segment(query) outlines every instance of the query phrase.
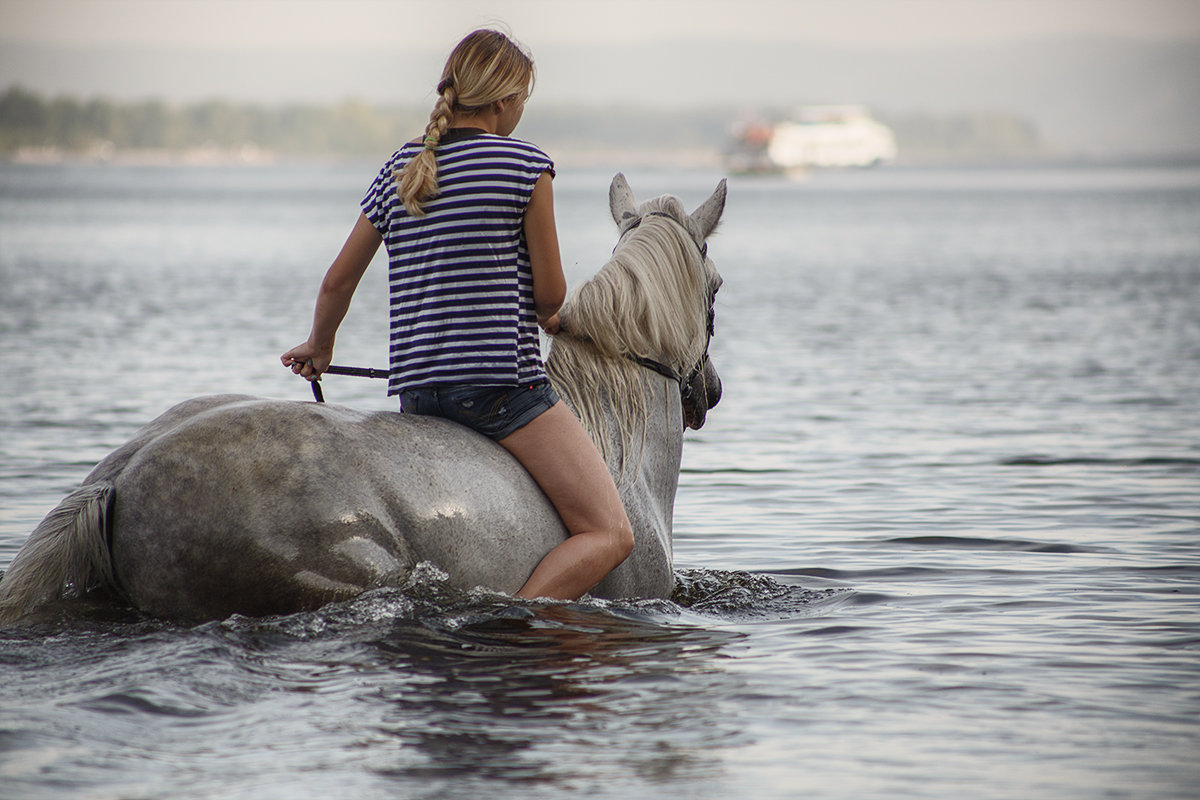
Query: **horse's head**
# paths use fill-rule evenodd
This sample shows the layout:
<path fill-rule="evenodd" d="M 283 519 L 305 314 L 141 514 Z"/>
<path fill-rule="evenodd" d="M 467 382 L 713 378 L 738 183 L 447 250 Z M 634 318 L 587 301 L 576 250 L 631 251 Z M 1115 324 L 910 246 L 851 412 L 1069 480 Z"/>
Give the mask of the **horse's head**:
<path fill-rule="evenodd" d="M 580 417 L 607 459 L 615 453 L 620 462 L 639 440 L 644 447 L 647 425 L 700 427 L 721 396 L 720 380 L 708 357 L 708 346 L 715 329 L 714 299 L 722 279 L 707 254 L 706 239 L 719 224 L 727 189 L 723 180 L 712 195 L 689 215 L 677 197 L 664 195 L 637 205 L 624 177 L 618 173 L 610 188 L 610 208 L 620 235 L 611 259 L 589 280 L 576 287 L 560 312 L 563 334 L 554 338 L 546 366 L 552 380 Z M 664 389 L 657 375 L 667 379 L 666 390 L 681 398 L 681 419 L 651 418 L 648 399 Z"/>
<path fill-rule="evenodd" d="M 669 236 L 673 231 L 677 240 L 688 238 L 695 247 L 694 251 L 684 242 L 680 242 L 684 257 L 674 259 L 683 269 L 682 280 L 674 280 L 677 296 L 672 299 L 681 312 L 679 329 L 689 341 L 674 348 L 684 360 L 674 365 L 680 382 L 683 405 L 683 422 L 687 427 L 698 429 L 704 424 L 707 412 L 719 402 L 721 395 L 720 377 L 708 356 L 709 342 L 715 331 L 715 295 L 723 282 L 707 252 L 707 238 L 716 230 L 723 212 L 726 196 L 726 183 L 723 179 L 710 197 L 689 215 L 675 196 L 666 195 L 638 204 L 623 174 L 618 173 L 612 181 L 609 194 L 611 214 L 618 227 L 620 238 L 617 248 L 637 236 L 645 221 L 647 234 L 656 226 Z M 631 353 L 635 359 L 652 369 L 663 364 L 636 350 Z M 660 268 L 671 260 L 659 259 Z M 696 326 L 702 320 L 703 328 Z"/>

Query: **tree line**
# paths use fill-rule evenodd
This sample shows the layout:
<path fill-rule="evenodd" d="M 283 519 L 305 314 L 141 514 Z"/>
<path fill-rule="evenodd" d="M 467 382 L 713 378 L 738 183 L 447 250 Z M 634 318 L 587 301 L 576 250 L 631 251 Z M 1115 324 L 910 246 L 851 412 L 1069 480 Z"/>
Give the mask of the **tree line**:
<path fill-rule="evenodd" d="M 379 109 L 351 99 L 332 106 L 294 104 L 274 107 L 214 100 L 176 106 L 159 100 L 121 103 L 101 98 L 82 100 L 71 97 L 46 98 L 17 86 L 0 93 L 0 154 L 10 154 L 27 147 L 83 151 L 102 146 L 123 150 L 182 150 L 207 147 L 233 150 L 252 146 L 283 154 L 377 155 L 388 152 L 420 130 L 428 113 L 404 109 Z"/>
<path fill-rule="evenodd" d="M 236 152 L 249 147 L 280 156 L 386 157 L 402 143 L 419 135 L 428 119 L 429 108 L 379 107 L 351 99 L 332 105 L 294 104 L 274 106 L 213 100 L 174 106 L 161 100 L 118 102 L 102 98 L 45 97 L 15 85 L 0 94 L 0 158 L 11 157 L 24 148 L 47 148 L 70 153 L 105 151 L 182 151 L 207 148 Z M 570 149 L 632 150 L 664 156 L 684 151 L 718 153 L 729 144 L 731 125 L 740 113 L 727 107 L 695 109 L 542 106 L 526 116 L 519 133 L 553 152 Z M 878 117 L 896 133 L 902 160 L 930 161 L 1036 157 L 1047 152 L 1035 125 L 1024 117 L 1007 113 L 948 115 L 879 113 Z M 768 119 L 787 119 L 787 110 L 760 111 Z"/>

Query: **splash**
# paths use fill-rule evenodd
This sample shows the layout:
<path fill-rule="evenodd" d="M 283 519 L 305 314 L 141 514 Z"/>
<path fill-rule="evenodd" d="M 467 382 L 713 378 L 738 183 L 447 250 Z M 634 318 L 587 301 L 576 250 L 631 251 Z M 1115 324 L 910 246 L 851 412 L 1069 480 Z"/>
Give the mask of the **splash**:
<path fill-rule="evenodd" d="M 725 615 L 771 615 L 803 613 L 816 603 L 851 590 L 841 588 L 811 589 L 783 584 L 768 575 L 739 571 L 728 571 L 698 569 L 676 571 L 676 588 L 670 600 L 690 610 Z"/>

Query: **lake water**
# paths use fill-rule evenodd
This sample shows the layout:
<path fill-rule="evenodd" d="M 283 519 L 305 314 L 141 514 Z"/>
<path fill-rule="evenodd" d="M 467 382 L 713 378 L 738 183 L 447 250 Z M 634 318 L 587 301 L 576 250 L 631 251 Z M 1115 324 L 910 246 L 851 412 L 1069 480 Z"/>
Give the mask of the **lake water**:
<path fill-rule="evenodd" d="M 410 594 L 384 592 L 315 613 L 181 627 L 119 613 L 0 632 L 0 796 L 16 798 L 561 798 L 1195 798 L 1200 794 L 1200 167 L 1091 167 L 968 170 L 900 169 L 816 175 L 807 182 L 735 178 L 711 255 L 724 276 L 712 349 L 726 392 L 703 431 L 688 434 L 676 511 L 676 564 L 682 588 L 672 602 L 579 603 L 536 610 L 453 594 L 429 575 Z M 190 396 L 227 391 L 308 400 L 308 386 L 278 365 L 278 354 L 306 337 L 317 284 L 357 214 L 356 202 L 378 165 L 224 168 L 0 166 L 0 569 L 6 567 L 31 529 L 108 453 L 169 406 Z M 564 259 L 572 283 L 592 274 L 616 242 L 605 193 L 612 172 L 562 169 L 555 186 Z M 339 364 L 385 365 L 384 275 L 371 268 L 339 337 Z M 670 191 L 695 207 L 720 179 L 714 171 L 628 171 L 639 198 Z M 380 381 L 327 377 L 330 402 L 390 409 Z"/>

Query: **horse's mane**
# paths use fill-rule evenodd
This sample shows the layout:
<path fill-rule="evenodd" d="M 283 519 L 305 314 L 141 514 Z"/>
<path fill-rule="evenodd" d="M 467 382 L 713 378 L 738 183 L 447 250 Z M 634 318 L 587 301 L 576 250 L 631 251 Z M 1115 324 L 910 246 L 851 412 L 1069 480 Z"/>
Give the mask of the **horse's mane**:
<path fill-rule="evenodd" d="M 560 312 L 563 332 L 553 339 L 546 367 L 557 392 L 571 405 L 608 461 L 614 443 L 619 446 L 622 465 L 636 436 L 643 435 L 647 415 L 645 387 L 651 373 L 629 357 L 651 358 L 685 375 L 704 355 L 714 269 L 695 244 L 703 235 L 689 219 L 677 197 L 667 195 L 643 202 L 638 210 L 643 222 L 619 243 L 610 260 L 592 278 L 574 289 Z M 608 412 L 615 417 L 617 441 L 613 442 L 605 427 Z M 660 216 L 645 216 L 651 212 L 667 213 L 675 222 Z"/>

